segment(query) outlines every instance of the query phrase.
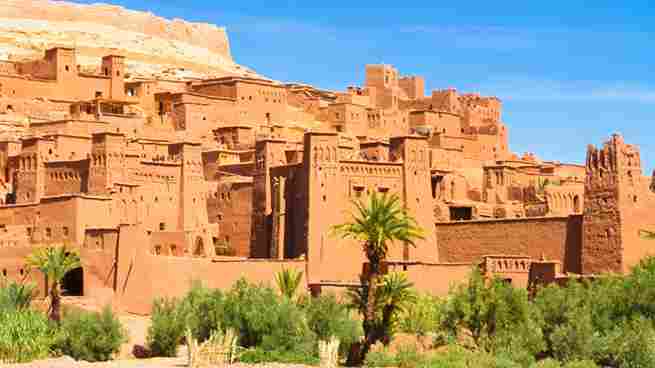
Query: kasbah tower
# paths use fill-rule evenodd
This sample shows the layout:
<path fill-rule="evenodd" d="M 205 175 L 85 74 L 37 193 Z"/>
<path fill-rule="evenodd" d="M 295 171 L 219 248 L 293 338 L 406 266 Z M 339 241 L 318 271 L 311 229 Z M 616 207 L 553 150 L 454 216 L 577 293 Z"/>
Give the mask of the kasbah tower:
<path fill-rule="evenodd" d="M 150 39 L 137 51 L 121 50 L 120 38 L 113 49 L 77 50 L 74 44 L 50 45 L 39 54 L 0 61 L 0 272 L 9 279 L 35 281 L 43 292 L 45 280 L 39 272 L 28 272 L 24 259 L 38 247 L 65 243 L 81 252 L 82 266 L 65 277 L 63 287 L 71 295 L 82 295 L 133 313 L 148 314 L 154 297 L 179 296 L 197 279 L 210 287 L 228 288 L 240 277 L 269 283 L 282 268 L 303 270 L 305 286 L 313 292 L 340 291 L 358 284 L 365 258 L 359 245 L 331 235 L 331 226 L 347 221 L 353 202 L 376 193 L 396 194 L 428 235 L 414 247 L 401 244 L 392 246 L 387 268 L 405 273 L 417 288 L 437 294 L 446 293 L 451 284 L 465 280 L 473 266 L 523 288 L 535 282 L 557 282 L 609 272 L 624 273 L 655 249 L 639 232 L 655 229 L 653 179 L 643 175 L 639 149 L 615 134 L 599 147 L 588 146 L 586 165 L 541 160 L 532 153 L 516 154 L 510 150 L 508 126 L 502 120 L 502 102 L 499 97 L 460 92 L 451 88 L 426 92 L 423 77 L 403 75 L 391 65 L 365 65 L 365 81 L 342 91 L 328 91 L 315 86 L 270 80 L 232 62 L 226 34 L 221 28 L 184 24 L 178 33 L 164 19 L 112 7 L 57 4 L 34 0 L 12 10 L 17 23 L 36 6 L 53 26 L 73 12 L 88 12 L 101 22 L 113 22 L 118 17 L 129 17 Z M 196 47 L 162 52 L 148 60 L 138 58 L 160 48 L 156 41 L 161 35 Z M 198 39 L 211 39 L 214 46 L 205 56 L 211 63 L 200 65 L 197 56 L 184 53 L 199 48 Z M 164 57 L 179 67 L 160 67 Z M 118 32 L 97 37 L 120 37 Z"/>

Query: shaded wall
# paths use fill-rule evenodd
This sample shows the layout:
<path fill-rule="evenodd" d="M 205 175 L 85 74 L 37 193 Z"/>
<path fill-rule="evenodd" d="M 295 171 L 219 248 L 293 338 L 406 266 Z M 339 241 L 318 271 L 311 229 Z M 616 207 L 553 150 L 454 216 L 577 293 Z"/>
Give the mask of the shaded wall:
<path fill-rule="evenodd" d="M 440 258 L 440 262 L 470 263 L 479 261 L 483 255 L 525 255 L 537 260 L 543 257 L 549 260 L 560 260 L 563 265 L 563 271 L 580 273 L 580 253 L 582 238 L 582 216 L 577 216 L 474 221 L 445 223 L 439 223 L 435 226 Z"/>

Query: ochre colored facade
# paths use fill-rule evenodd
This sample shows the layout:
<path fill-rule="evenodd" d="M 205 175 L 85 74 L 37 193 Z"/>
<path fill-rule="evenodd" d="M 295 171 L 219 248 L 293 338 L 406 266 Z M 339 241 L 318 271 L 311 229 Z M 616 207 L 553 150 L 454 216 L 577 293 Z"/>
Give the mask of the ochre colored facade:
<path fill-rule="evenodd" d="M 463 281 L 473 264 L 525 287 L 534 280 L 552 280 L 572 274 L 624 272 L 652 250 L 638 232 L 655 228 L 648 215 L 655 206 L 652 180 L 642 175 L 638 149 L 614 135 L 601 149 L 589 148 L 586 166 L 542 161 L 531 154 L 515 155 L 509 148 L 509 130 L 502 120 L 501 100 L 448 89 L 425 94 L 425 81 L 419 76 L 404 77 L 390 65 L 367 65 L 364 85 L 337 92 L 255 78 L 233 77 L 182 80 L 142 79 L 125 73 L 125 58 L 111 54 L 99 60 L 98 74 L 78 72 L 75 49 L 57 48 L 48 51 L 43 59 L 18 63 L 0 63 L 0 180 L 0 271 L 11 279 L 31 279 L 43 287 L 43 277 L 25 267 L 25 256 L 42 245 L 65 243 L 80 250 L 83 266 L 64 280 L 65 292 L 83 294 L 137 313 L 148 313 L 153 297 L 182 295 L 196 279 L 214 287 L 228 287 L 241 276 L 257 281 L 271 281 L 278 270 L 291 267 L 303 270 L 306 284 L 316 290 L 356 286 L 364 258 L 359 244 L 332 236 L 330 227 L 348 220 L 353 200 L 362 199 L 374 192 L 396 194 L 428 235 L 414 247 L 400 244 L 392 246 L 388 259 L 390 269 L 406 272 L 419 289 L 444 294 L 452 282 Z"/>

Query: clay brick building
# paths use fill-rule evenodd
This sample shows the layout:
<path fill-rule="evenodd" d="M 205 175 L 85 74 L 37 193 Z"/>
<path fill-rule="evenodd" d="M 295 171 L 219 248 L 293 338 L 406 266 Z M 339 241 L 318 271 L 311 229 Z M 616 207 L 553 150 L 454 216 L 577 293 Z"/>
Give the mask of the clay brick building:
<path fill-rule="evenodd" d="M 394 246 L 388 259 L 391 269 L 406 272 L 421 290 L 445 293 L 452 282 L 463 281 L 473 264 L 523 287 L 536 279 L 551 280 L 573 274 L 592 274 L 609 271 L 624 272 L 651 249 L 639 236 L 640 229 L 652 229 L 648 214 L 655 206 L 652 179 L 642 175 L 638 148 L 624 143 L 620 136 L 614 136 L 600 149 L 589 147 L 586 165 L 541 161 L 532 154 L 512 154 L 500 99 L 448 89 L 425 94 L 425 80 L 419 76 L 403 76 L 391 65 L 367 65 L 364 85 L 337 92 L 299 84 L 284 84 L 260 78 L 232 77 L 170 81 L 126 75 L 124 57 L 111 55 L 98 59 L 97 74 L 78 71 L 74 49 L 54 48 L 37 61 L 0 63 L 0 271 L 11 279 L 31 279 L 43 287 L 43 277 L 25 267 L 25 256 L 44 244 L 66 243 L 81 250 L 82 266 L 64 281 L 65 291 L 116 303 L 130 312 L 147 313 L 154 297 L 180 295 L 197 279 L 212 287 L 228 287 L 242 275 L 254 281 L 270 281 L 281 268 L 303 269 L 306 283 L 316 289 L 338 288 L 356 284 L 364 257 L 358 244 L 333 237 L 329 228 L 346 220 L 353 201 L 374 192 L 396 194 L 429 235 L 415 247 Z"/>

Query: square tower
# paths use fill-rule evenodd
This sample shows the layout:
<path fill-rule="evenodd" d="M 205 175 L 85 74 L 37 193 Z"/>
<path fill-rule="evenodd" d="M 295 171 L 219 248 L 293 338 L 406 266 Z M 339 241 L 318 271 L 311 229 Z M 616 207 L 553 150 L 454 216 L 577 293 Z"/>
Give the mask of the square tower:
<path fill-rule="evenodd" d="M 116 55 L 109 55 L 102 58 L 102 75 L 110 78 L 110 85 L 108 98 L 116 100 L 123 100 L 125 97 L 124 66 L 124 57 Z"/>
<path fill-rule="evenodd" d="M 70 81 L 75 78 L 77 78 L 77 66 L 75 50 L 71 48 L 57 47 L 46 51 L 45 55 L 45 59 L 50 65 L 52 77 L 53 77 L 58 81 Z"/>
<path fill-rule="evenodd" d="M 643 239 L 641 235 L 643 231 L 655 231 L 655 221 L 652 217 L 652 213 L 655 208 L 655 195 L 653 191 L 652 180 L 642 175 L 639 149 L 635 145 L 626 144 L 620 135 L 615 134 L 600 148 L 589 145 L 587 153 L 581 260 L 582 274 L 596 274 L 608 272 L 622 273 L 627 271 L 644 257 L 655 254 L 651 240 Z"/>
<path fill-rule="evenodd" d="M 370 64 L 365 66 L 366 70 L 365 85 L 367 87 L 374 87 L 380 90 L 398 87 L 398 81 L 399 73 L 393 66 L 384 64 Z"/>

